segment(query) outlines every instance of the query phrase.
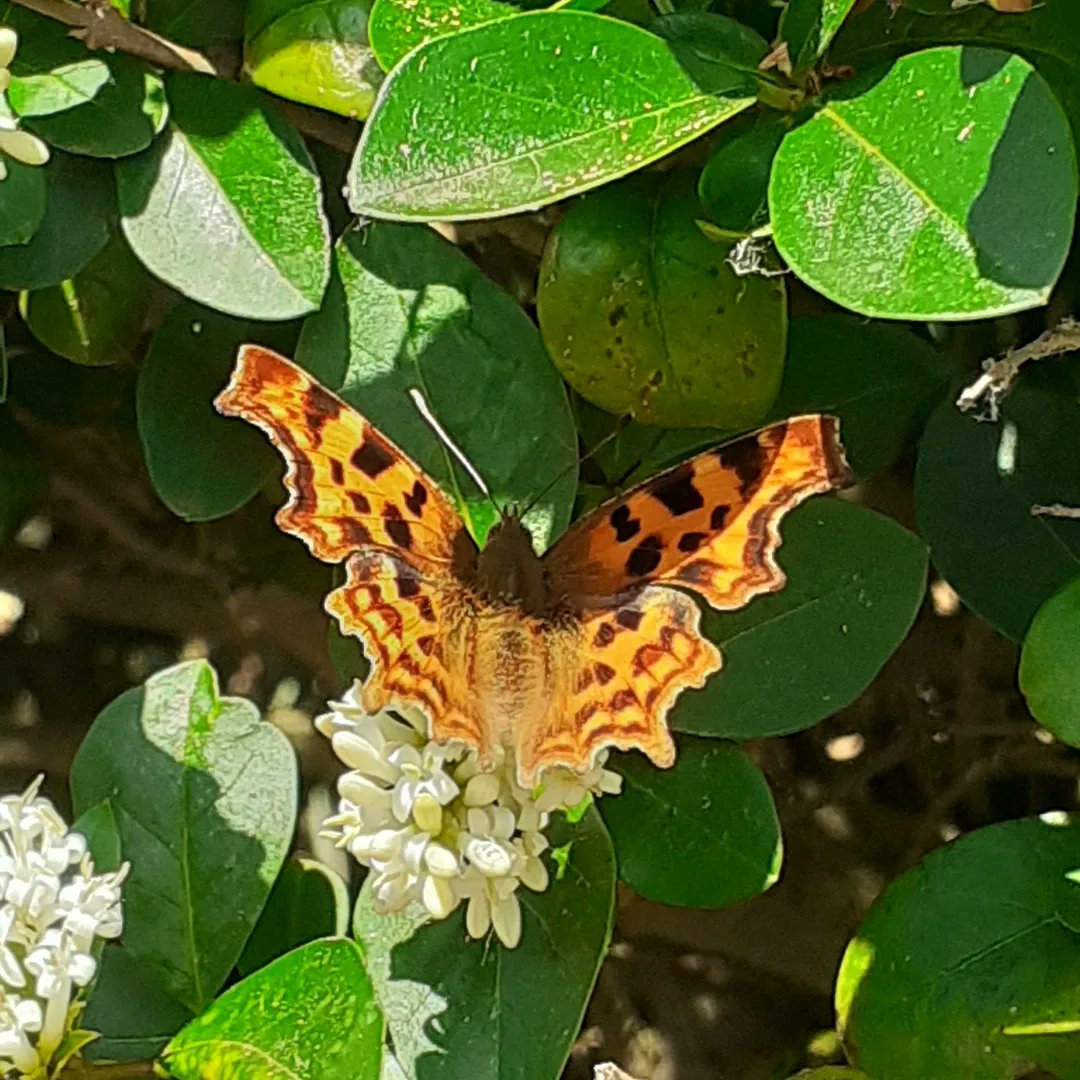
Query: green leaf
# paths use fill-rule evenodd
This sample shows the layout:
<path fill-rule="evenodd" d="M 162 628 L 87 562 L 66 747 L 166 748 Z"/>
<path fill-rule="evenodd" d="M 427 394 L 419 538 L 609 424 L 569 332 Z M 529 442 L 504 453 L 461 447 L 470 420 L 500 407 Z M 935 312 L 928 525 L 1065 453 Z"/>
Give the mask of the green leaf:
<path fill-rule="evenodd" d="M 652 22 L 648 29 L 666 40 L 672 52 L 700 91 L 720 96 L 740 95 L 750 87 L 756 88 L 761 76 L 758 65 L 768 51 L 768 43 L 752 29 L 733 18 L 710 12 L 689 12 L 663 15 Z"/>
<path fill-rule="evenodd" d="M 915 478 L 916 508 L 920 531 L 927 540 L 936 568 L 972 610 L 1010 637 L 1021 640 L 1040 605 L 1080 572 L 1080 521 L 1032 515 L 1032 506 L 1052 504 L 1080 505 L 1080 474 L 1074 465 L 1080 458 L 1080 427 L 1076 424 L 1077 392 L 1066 363 L 1028 369 L 1002 403 L 1000 424 L 980 423 L 947 400 L 932 415 L 921 442 Z"/>
<path fill-rule="evenodd" d="M 136 390 L 136 419 L 149 474 L 155 491 L 170 510 L 186 520 L 205 521 L 228 515 L 251 499 L 278 466 L 278 460 L 262 436 L 253 428 L 217 414 L 212 399 L 224 388 L 233 369 L 240 344 L 253 340 L 288 351 L 292 341 L 291 327 L 271 327 L 230 318 L 186 302 L 173 309 L 156 332 L 140 368 Z"/>
<path fill-rule="evenodd" d="M 768 185 L 773 161 L 782 140 L 790 127 L 790 118 L 784 114 L 769 111 L 760 113 L 753 125 L 721 142 L 714 149 L 700 175 L 698 183 L 698 194 L 712 221 L 720 228 L 734 233 L 745 234 L 764 224 L 768 217 Z"/>
<path fill-rule="evenodd" d="M 903 53 L 944 44 L 993 46 L 1023 55 L 1049 83 L 1071 119 L 1075 137 L 1080 140 L 1080 50 L 1062 47 L 1062 43 L 1076 41 L 1080 32 L 1080 7 L 1071 0 L 1046 0 L 1021 17 L 1014 14 L 997 14 L 984 5 L 957 11 L 950 0 L 919 0 L 917 8 L 907 3 L 897 7 L 877 2 L 847 21 L 834 42 L 829 58 L 832 63 L 855 65 L 861 72 Z"/>
<path fill-rule="evenodd" d="M 99 872 L 118 870 L 123 860 L 120 835 L 111 804 L 106 801 L 86 809 L 73 823 L 72 830 L 85 837 L 95 868 Z"/>
<path fill-rule="evenodd" d="M 332 869 L 313 859 L 293 856 L 278 877 L 260 917 L 237 963 L 238 974 L 244 977 L 263 967 L 286 952 L 322 937 L 343 937 L 348 933 L 349 913 L 349 898 L 345 883 Z"/>
<path fill-rule="evenodd" d="M 415 47 L 434 38 L 456 33 L 464 28 L 519 14 L 519 8 L 493 0 L 375 0 L 368 29 L 372 47 L 383 70 L 388 71 Z"/>
<path fill-rule="evenodd" d="M 158 978 L 171 996 L 196 1012 L 204 1008 L 224 982 L 265 902 L 291 840 L 296 810 L 296 771 L 292 750 L 282 732 L 261 720 L 254 705 L 240 698 L 220 698 L 214 670 L 202 660 L 183 663 L 155 674 L 142 686 L 123 693 L 98 716 L 78 751 L 71 769 L 72 801 L 77 813 L 108 799 L 119 827 L 122 852 L 133 868 L 124 888 L 124 947 L 136 962 Z"/>
<path fill-rule="evenodd" d="M 601 798 L 599 806 L 615 847 L 620 880 L 644 898 L 661 903 L 706 908 L 727 907 L 760 894 L 773 885 L 779 876 L 782 853 L 779 824 L 765 777 L 747 755 L 732 743 L 683 737 L 679 742 L 674 768 L 658 769 L 639 755 L 620 757 L 614 766 L 623 777 L 623 790 L 618 796 Z"/>
<path fill-rule="evenodd" d="M 72 278 L 49 288 L 22 293 L 19 310 L 35 337 L 50 350 L 77 363 L 93 366 L 121 363 L 131 359 L 142 335 L 147 305 L 153 294 L 152 285 L 141 265 L 121 238 L 115 235 L 102 251 Z"/>
<path fill-rule="evenodd" d="M 881 317 L 948 320 L 996 316 L 1045 303 L 1063 265 L 1072 233 L 1077 201 L 1076 157 L 1066 118 L 1043 79 L 1022 58 L 993 50 L 950 48 L 930 49 L 898 60 L 889 70 L 873 72 L 835 94 L 811 120 L 791 132 L 782 143 L 772 171 L 769 197 L 775 243 L 796 274 L 827 297 L 862 314 Z"/>
<path fill-rule="evenodd" d="M 610 937 L 615 881 L 614 859 L 610 840 L 594 807 L 576 827 L 559 818 L 548 832 L 554 847 L 570 844 L 566 873 L 541 894 L 517 891 L 523 911 L 523 936 L 517 948 L 509 951 L 496 942 L 467 940 L 460 910 L 445 921 L 423 924 L 413 915 L 375 915 L 365 886 L 355 909 L 354 924 L 399 1063 L 409 1080 L 455 1080 L 469 1076 L 489 1080 L 557 1080 L 575 1037 Z"/>
<path fill-rule="evenodd" d="M 24 127 L 47 141 L 52 147 L 76 154 L 115 159 L 144 150 L 164 126 L 167 110 L 160 78 L 146 63 L 121 52 L 88 54 L 86 47 L 69 36 L 66 26 L 48 19 L 18 18 L 15 25 L 23 32 L 12 70 L 12 78 L 7 97 L 14 114 L 22 119 Z"/>
<path fill-rule="evenodd" d="M 1060 813 L 982 828 L 943 847 L 895 881 L 873 907 L 846 952 L 837 983 L 836 1006 L 853 1064 L 884 1080 L 1010 1080 L 1055 1054 L 1054 1073 L 1061 1076 L 1077 1076 L 1080 1048 L 1074 1025 L 1080 1006 L 1080 894 L 1075 873 L 1080 842 L 1080 823 Z M 1060 1020 L 1072 1021 L 1074 1034 L 1049 1039 L 1015 1033 L 1018 1028 Z"/>
<path fill-rule="evenodd" d="M 1080 745 L 1080 666 L 1076 661 L 1080 653 L 1080 578 L 1075 578 L 1040 607 L 1024 640 L 1019 669 L 1019 684 L 1030 710 L 1039 722 L 1062 741 L 1074 746 Z"/>
<path fill-rule="evenodd" d="M 840 417 L 840 435 L 850 464 L 858 477 L 869 477 L 893 462 L 912 444 L 914 436 L 945 388 L 949 368 L 945 357 L 927 341 L 902 327 L 834 315 L 798 318 L 791 322 L 783 384 L 769 418 L 777 419 L 816 411 Z"/>
<path fill-rule="evenodd" d="M 821 57 L 847 17 L 856 0 L 790 0 L 782 14 L 780 24 L 780 40 L 787 44 L 792 65 L 796 71 L 803 71 L 811 67 Z"/>
<path fill-rule="evenodd" d="M 301 138 L 290 125 L 262 104 L 257 90 L 195 75 L 172 75 L 166 85 L 173 116 L 167 135 L 146 153 L 117 163 L 116 174 L 122 225 L 130 245 L 149 270 L 193 300 L 241 318 L 285 320 L 318 308 L 329 273 L 329 230 L 321 208 L 320 181 Z"/>
<path fill-rule="evenodd" d="M 788 1080 L 875 1080 L 859 1070 L 842 1066 L 821 1066 L 800 1071 L 792 1076 Z"/>
<path fill-rule="evenodd" d="M 257 0 L 248 5 L 244 62 L 254 84 L 280 96 L 355 118 L 366 119 L 383 76 L 368 40 L 369 0 Z"/>
<path fill-rule="evenodd" d="M 563 385 L 546 354 L 535 327 L 513 299 L 487 279 L 467 257 L 428 228 L 378 223 L 364 230 L 347 232 L 336 248 L 336 274 L 321 312 L 305 321 L 296 358 L 363 412 L 455 498 L 474 534 L 481 539 L 497 516 L 490 502 L 480 494 L 418 412 L 407 390 L 420 387 L 438 420 L 481 473 L 498 505 L 525 505 L 551 483 L 552 487 L 526 519 L 542 545 L 566 528 L 576 483 L 577 440 Z"/>
<path fill-rule="evenodd" d="M 202 1080 L 210 1076 L 228 1076 L 237 1080 L 287 1080 L 303 1076 L 323 1080 L 379 1080 L 384 1025 L 356 945 L 346 940 L 323 940 L 292 951 L 230 989 L 172 1039 L 162 1056 L 170 1075 L 178 1080 Z"/>
<path fill-rule="evenodd" d="M 780 592 L 756 598 L 743 610 L 723 614 L 705 608 L 703 632 L 722 649 L 725 667 L 700 690 L 684 693 L 670 716 L 676 731 L 744 740 L 775 736 L 809 727 L 857 699 L 908 632 L 925 594 L 926 551 L 919 539 L 889 519 L 857 505 L 834 499 L 817 498 L 785 517 L 779 561 L 789 580 Z"/>
<path fill-rule="evenodd" d="M 6 178 L 0 182 L 0 252 L 5 245 L 24 245 L 33 237 L 45 214 L 47 197 L 46 176 L 41 167 L 24 165 L 11 159 L 5 159 Z"/>
<path fill-rule="evenodd" d="M 706 240 L 695 222 L 699 211 L 692 173 L 636 177 L 577 202 L 551 235 L 541 267 L 536 306 L 545 343 L 565 379 L 587 400 L 613 413 L 630 415 L 646 423 L 683 427 L 703 424 L 731 428 L 747 427 L 762 419 L 778 392 L 782 375 L 787 324 L 785 290 L 781 277 L 737 277 L 725 260 L 731 248 Z"/>
<path fill-rule="evenodd" d="M 54 285 L 72 277 L 104 247 L 109 236 L 110 222 L 115 213 L 115 195 L 107 167 L 99 163 L 54 152 L 48 164 L 35 170 L 43 174 L 47 188 L 47 199 L 44 217 L 27 243 L 0 247 L 0 290 L 36 289 Z"/>
<path fill-rule="evenodd" d="M 725 97 L 712 96 L 697 90 L 663 41 L 633 25 L 583 11 L 539 11 L 492 22 L 431 41 L 408 55 L 388 77 L 360 142 L 350 173 L 349 200 L 354 212 L 399 219 L 462 219 L 495 216 L 543 206 L 634 171 L 688 142 L 751 104 L 757 91 L 750 75 Z"/>
<path fill-rule="evenodd" d="M 169 40 L 197 48 L 240 41 L 243 37 L 245 0 L 144 0 L 145 12 L 145 25 Z"/>
<path fill-rule="evenodd" d="M 98 972 L 90 989 L 87 1008 L 81 1019 L 84 1026 L 99 1033 L 100 1037 L 88 1047 L 85 1056 L 92 1061 L 136 1061 L 155 1057 L 173 1034 L 191 1019 L 192 1012 L 168 995 L 160 982 L 121 945 L 106 943 Z"/>

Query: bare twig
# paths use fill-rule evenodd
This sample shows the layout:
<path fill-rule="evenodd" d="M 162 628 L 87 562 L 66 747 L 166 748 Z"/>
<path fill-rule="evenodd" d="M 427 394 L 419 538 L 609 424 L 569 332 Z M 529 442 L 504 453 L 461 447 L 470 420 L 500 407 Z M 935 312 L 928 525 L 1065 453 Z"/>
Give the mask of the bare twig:
<path fill-rule="evenodd" d="M 122 1062 L 105 1064 L 84 1062 L 80 1060 L 74 1060 L 62 1071 L 63 1080 L 152 1080 L 159 1075 L 155 1070 L 153 1061 Z"/>
<path fill-rule="evenodd" d="M 1000 359 L 984 361 L 982 375 L 962 391 L 955 404 L 964 413 L 978 408 L 975 419 L 994 421 L 998 420 L 1000 403 L 1017 377 L 1022 366 L 1030 360 L 1043 359 L 1080 349 L 1080 323 L 1067 316 L 1054 328 L 1045 332 L 1034 341 L 1018 349 L 1010 350 Z"/>
<path fill-rule="evenodd" d="M 202 53 L 170 41 L 151 31 L 128 21 L 105 0 L 90 0 L 85 4 L 67 0 L 14 0 L 15 4 L 72 27 L 72 36 L 81 40 L 91 50 L 121 51 L 141 58 L 163 69 L 195 72 L 225 78 L 236 73 L 225 70 Z"/>
<path fill-rule="evenodd" d="M 1045 516 L 1066 519 L 1080 519 L 1080 507 L 1067 506 L 1060 503 L 1055 503 L 1047 505 L 1037 504 L 1032 506 L 1030 512 L 1032 516 Z"/>

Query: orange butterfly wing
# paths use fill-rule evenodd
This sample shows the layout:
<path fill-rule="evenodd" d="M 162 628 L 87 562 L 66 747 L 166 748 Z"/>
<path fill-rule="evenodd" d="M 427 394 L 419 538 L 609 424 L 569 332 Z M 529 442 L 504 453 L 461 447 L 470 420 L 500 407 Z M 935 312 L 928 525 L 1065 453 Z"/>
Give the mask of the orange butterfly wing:
<path fill-rule="evenodd" d="M 700 633 L 698 606 L 671 585 L 693 590 L 719 610 L 740 608 L 756 595 L 781 589 L 786 579 L 776 560 L 781 518 L 799 502 L 844 483 L 848 475 L 834 418 L 810 416 L 790 420 L 682 463 L 596 509 L 573 526 L 544 557 L 545 567 L 581 614 L 580 634 L 564 651 L 573 668 L 565 676 L 563 690 L 541 723 L 520 735 L 519 754 L 531 771 L 554 761 L 584 770 L 604 746 L 641 749 L 660 767 L 674 762 L 674 748 L 665 716 L 683 688 L 700 686 L 722 665 L 719 650 Z"/>
<path fill-rule="evenodd" d="M 374 712 L 395 702 L 420 706 L 435 720 L 456 724 L 449 677 L 443 662 L 440 631 L 460 607 L 461 588 L 452 573 L 456 549 L 475 547 L 450 501 L 423 471 L 356 411 L 295 364 L 259 345 L 242 345 L 231 381 L 214 403 L 221 413 L 241 417 L 263 429 L 287 460 L 285 483 L 290 498 L 274 519 L 282 530 L 303 539 L 315 556 L 327 562 L 346 562 L 347 582 L 327 595 L 326 609 L 338 618 L 344 632 L 359 635 L 373 667 L 361 695 L 365 709 Z"/>

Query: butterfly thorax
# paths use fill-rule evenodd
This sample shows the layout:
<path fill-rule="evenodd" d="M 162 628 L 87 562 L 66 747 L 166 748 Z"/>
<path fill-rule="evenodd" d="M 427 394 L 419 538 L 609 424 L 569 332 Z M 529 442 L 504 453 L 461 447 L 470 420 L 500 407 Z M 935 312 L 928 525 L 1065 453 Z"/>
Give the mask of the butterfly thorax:
<path fill-rule="evenodd" d="M 556 602 L 547 573 L 533 546 L 531 534 L 517 517 L 506 516 L 493 526 L 482 550 L 471 553 L 473 558 L 459 561 L 459 576 L 469 584 L 486 600 L 493 604 L 516 608 L 532 617 L 545 619 L 555 615 Z"/>

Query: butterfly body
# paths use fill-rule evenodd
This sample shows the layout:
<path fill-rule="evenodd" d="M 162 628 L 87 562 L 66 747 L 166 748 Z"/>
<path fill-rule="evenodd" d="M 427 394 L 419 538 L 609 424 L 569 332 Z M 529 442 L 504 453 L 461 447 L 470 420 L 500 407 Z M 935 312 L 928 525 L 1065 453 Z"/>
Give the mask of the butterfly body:
<path fill-rule="evenodd" d="M 368 711 L 409 704 L 426 712 L 436 741 L 462 739 L 489 765 L 502 747 L 514 758 L 519 783 L 530 788 L 547 767 L 562 766 L 584 773 L 604 747 L 641 749 L 659 766 L 671 765 L 676 754 L 666 715 L 683 689 L 699 687 L 722 665 L 719 650 L 699 632 L 700 611 L 686 589 L 720 610 L 739 608 L 756 595 L 781 588 L 785 578 L 775 558 L 781 517 L 804 498 L 843 483 L 846 473 L 834 419 L 801 416 L 676 466 L 583 517 L 541 557 L 517 516 L 506 515 L 479 549 L 450 501 L 422 470 L 357 412 L 292 362 L 258 346 L 243 346 L 230 384 L 215 402 L 222 413 L 241 416 L 265 430 L 286 458 L 289 500 L 276 516 L 281 529 L 299 536 L 319 559 L 345 563 L 346 582 L 327 596 L 326 606 L 346 632 L 360 637 L 372 665 L 361 694 Z"/>

